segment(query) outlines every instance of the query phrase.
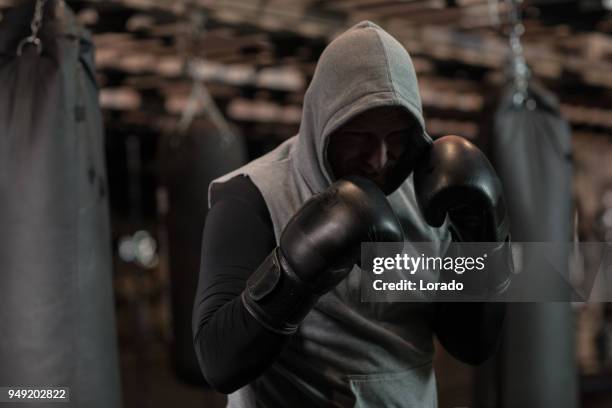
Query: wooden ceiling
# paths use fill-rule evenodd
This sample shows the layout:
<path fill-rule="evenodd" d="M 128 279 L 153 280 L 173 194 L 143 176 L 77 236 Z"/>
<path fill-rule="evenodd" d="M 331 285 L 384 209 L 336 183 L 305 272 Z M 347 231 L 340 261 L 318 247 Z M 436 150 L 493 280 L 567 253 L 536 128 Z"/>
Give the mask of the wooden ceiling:
<path fill-rule="evenodd" d="M 152 117 L 176 117 L 186 106 L 192 87 L 192 76 L 203 82 L 223 113 L 237 123 L 264 126 L 265 132 L 279 138 L 289 137 L 299 124 L 302 95 L 309 81 L 320 53 L 332 38 L 357 22 L 366 19 L 376 22 L 403 43 L 414 58 L 431 134 L 457 133 L 476 138 L 486 108 L 505 79 L 508 68 L 508 35 L 511 6 L 509 2 L 493 0 L 184 0 L 67 1 L 81 20 L 95 35 L 102 105 L 123 124 L 149 126 Z M 611 133 L 612 126 L 612 14 L 604 7 L 605 2 L 586 0 L 526 0 L 519 4 L 525 30 L 522 39 L 524 54 L 534 76 L 560 97 L 563 111 L 576 129 L 584 132 Z M 12 0 L 0 0 L 0 8 L 10 7 Z M 188 76 L 185 61 L 191 61 Z"/>

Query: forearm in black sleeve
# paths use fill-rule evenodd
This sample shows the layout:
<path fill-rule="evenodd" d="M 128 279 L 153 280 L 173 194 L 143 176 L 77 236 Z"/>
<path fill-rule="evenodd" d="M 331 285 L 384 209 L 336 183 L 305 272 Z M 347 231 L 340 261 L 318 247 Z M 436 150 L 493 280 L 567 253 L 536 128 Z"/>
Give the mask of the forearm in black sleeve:
<path fill-rule="evenodd" d="M 240 297 L 249 277 L 276 246 L 271 223 L 262 197 L 249 180 L 241 176 L 242 180 L 230 181 L 234 187 L 238 186 L 239 194 L 229 194 L 214 204 L 208 214 L 203 238 L 202 261 L 193 317 L 194 329 L 194 343 L 201 368 L 206 379 L 213 387 L 222 392 L 229 393 L 247 384 L 263 372 L 281 351 L 288 338 L 264 328 L 245 308 Z"/>
<path fill-rule="evenodd" d="M 481 364 L 491 357 L 497 349 L 501 336 L 506 310 L 506 303 L 494 301 L 488 302 L 440 302 L 435 304 L 434 329 L 439 341 L 450 354 L 465 363 L 474 365 Z M 491 270 L 486 272 L 490 274 L 492 285 L 496 290 L 501 287 L 507 287 L 508 281 L 512 271 L 512 263 L 509 259 L 507 251 L 489 252 L 488 264 Z M 456 252 L 460 248 L 451 244 L 446 256 L 454 257 L 461 254 Z M 504 282 L 501 286 L 498 282 Z"/>
<path fill-rule="evenodd" d="M 496 350 L 499 342 L 507 304 L 500 302 L 449 302 L 449 303 L 435 303 L 435 331 L 439 341 L 450 354 L 464 363 L 475 365 L 481 364 L 491 357 Z"/>

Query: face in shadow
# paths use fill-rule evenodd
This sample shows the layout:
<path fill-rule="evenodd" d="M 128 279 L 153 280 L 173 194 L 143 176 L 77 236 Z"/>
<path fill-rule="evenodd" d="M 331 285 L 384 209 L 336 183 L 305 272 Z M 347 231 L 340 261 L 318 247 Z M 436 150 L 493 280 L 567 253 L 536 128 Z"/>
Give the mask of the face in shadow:
<path fill-rule="evenodd" d="M 422 139 L 421 128 L 414 116 L 401 107 L 380 107 L 365 111 L 352 119 L 338 129 L 331 135 L 327 150 L 327 157 L 334 181 L 350 175 L 358 175 L 369 179 L 374 182 L 387 194 L 393 192 L 409 175 L 412 169 L 416 151 L 421 149 L 417 141 Z"/>

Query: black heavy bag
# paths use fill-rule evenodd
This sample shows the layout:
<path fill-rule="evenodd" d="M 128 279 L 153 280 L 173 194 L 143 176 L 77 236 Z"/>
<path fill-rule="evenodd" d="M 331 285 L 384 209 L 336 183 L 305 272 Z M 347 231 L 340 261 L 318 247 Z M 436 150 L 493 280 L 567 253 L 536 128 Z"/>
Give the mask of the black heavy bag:
<path fill-rule="evenodd" d="M 194 351 L 191 319 L 194 299 L 198 280 L 201 251 L 202 232 L 207 211 L 207 187 L 212 180 L 243 165 L 247 159 L 245 140 L 234 131 L 230 134 L 217 129 L 209 122 L 201 118 L 195 120 L 185 132 L 167 135 L 161 139 L 162 171 L 162 179 L 168 194 L 168 212 L 166 216 L 172 305 L 173 331 L 172 354 L 177 375 L 185 381 L 194 384 L 203 384 L 204 380 Z"/>
<path fill-rule="evenodd" d="M 19 42 L 29 35 L 33 11 L 33 1 L 10 11 L 0 23 L 0 183 L 0 372 L 0 386 L 71 387 L 70 403 L 65 406 L 111 408 L 121 406 L 112 287 L 109 218 L 107 204 L 102 122 L 94 76 L 93 49 L 90 35 L 77 25 L 74 14 L 59 1 L 50 1 L 46 4 L 41 32 L 42 52 L 39 56 L 34 45 L 26 45 L 21 56 L 15 55 Z M 15 407 L 48 406 L 49 402 L 41 404 L 17 403 Z"/>
<path fill-rule="evenodd" d="M 513 103 L 514 89 L 510 88 L 506 91 L 495 117 L 493 140 L 493 161 L 502 181 L 510 216 L 512 237 L 514 242 L 569 242 L 571 237 L 571 214 L 572 210 L 571 191 L 572 176 L 571 157 L 571 133 L 567 122 L 560 116 L 558 103 L 555 97 L 539 87 L 530 84 L 527 102 L 519 105 Z M 577 406 L 577 383 L 574 359 L 574 333 L 570 303 L 513 303 L 509 305 L 501 356 L 500 407 L 509 408 L 519 407 L 542 408 L 548 407 L 572 408 Z M 542 296 L 546 297 L 546 282 L 551 281 L 552 275 L 544 275 L 550 271 L 537 248 L 524 247 L 522 264 L 530 266 L 520 273 L 530 274 L 527 278 L 535 284 L 541 284 Z M 560 246 L 553 251 L 559 260 L 568 259 L 567 246 Z M 567 277 L 567 265 L 560 261 L 563 269 L 561 274 Z"/>

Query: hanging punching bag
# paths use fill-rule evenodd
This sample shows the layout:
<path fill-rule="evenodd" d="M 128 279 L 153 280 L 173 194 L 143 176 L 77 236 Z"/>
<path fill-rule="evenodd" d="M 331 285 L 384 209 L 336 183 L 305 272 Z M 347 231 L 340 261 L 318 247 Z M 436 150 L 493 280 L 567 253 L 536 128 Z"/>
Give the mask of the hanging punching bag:
<path fill-rule="evenodd" d="M 186 131 L 161 138 L 162 170 L 162 179 L 168 194 L 168 211 L 166 219 L 172 304 L 173 332 L 172 354 L 177 375 L 185 381 L 194 384 L 205 384 L 194 350 L 191 320 L 193 306 L 199 273 L 202 234 L 207 210 L 207 188 L 212 180 L 243 165 L 247 159 L 245 140 L 238 133 L 224 134 L 205 119 L 196 119 Z"/>
<path fill-rule="evenodd" d="M 560 115 L 558 103 L 553 95 L 532 84 L 529 88 L 527 101 L 518 105 L 513 101 L 515 92 L 512 86 L 506 91 L 495 117 L 492 145 L 492 158 L 503 185 L 510 217 L 512 238 L 514 242 L 569 242 L 571 237 L 571 188 L 572 180 L 570 127 Z M 497 406 L 505 408 L 523 407 L 538 408 L 573 408 L 577 406 L 577 376 L 574 361 L 574 334 L 572 312 L 569 303 L 542 303 L 509 303 L 500 364 L 500 402 Z M 548 269 L 538 251 L 526 246 L 523 252 L 523 265 L 530 265 L 529 269 L 522 272 L 532 274 L 526 278 L 535 282 Z M 568 253 L 557 247 L 555 255 L 560 260 L 567 259 Z M 568 268 L 562 263 L 561 273 L 567 278 Z"/>
<path fill-rule="evenodd" d="M 49 387 L 70 387 L 70 402 L 62 406 L 112 408 L 121 406 L 112 285 L 110 235 L 103 143 L 103 130 L 93 63 L 93 45 L 89 34 L 77 24 L 74 14 L 60 1 L 38 2 L 43 18 L 38 35 L 40 46 L 35 41 L 25 44 L 17 54 L 20 42 L 31 34 L 30 25 L 34 12 L 34 2 L 29 2 L 8 12 L 0 23 L 0 172 L 0 374 L 0 386 Z M 20 403 L 16 407 L 47 406 L 50 402 Z"/>

